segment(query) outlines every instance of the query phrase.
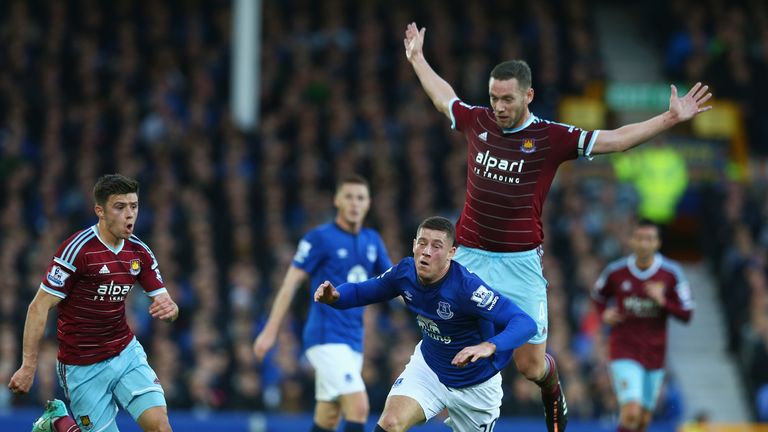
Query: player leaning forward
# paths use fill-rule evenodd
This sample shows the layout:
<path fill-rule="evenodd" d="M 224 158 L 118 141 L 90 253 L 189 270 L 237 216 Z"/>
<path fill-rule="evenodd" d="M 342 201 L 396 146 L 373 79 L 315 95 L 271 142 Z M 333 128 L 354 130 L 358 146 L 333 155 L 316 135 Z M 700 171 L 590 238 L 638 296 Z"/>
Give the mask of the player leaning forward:
<path fill-rule="evenodd" d="M 449 220 L 439 217 L 431 217 L 422 222 L 413 243 L 413 258 L 406 258 L 377 278 L 359 283 L 345 283 L 336 288 L 326 280 L 315 292 L 314 300 L 342 309 L 380 302 L 401 296 L 409 309 L 415 313 L 423 335 L 404 371 L 393 385 L 375 430 L 389 432 L 404 431 L 433 417 L 447 407 L 450 418 L 445 422 L 456 431 L 491 431 L 499 415 L 502 395 L 500 370 L 509 362 L 511 350 L 525 343 L 536 331 L 535 321 L 508 299 L 500 295 L 460 264 L 452 260 L 456 251 L 454 226 Z"/>
<path fill-rule="evenodd" d="M 115 420 L 119 405 L 125 408 L 144 430 L 170 431 L 163 390 L 155 373 L 149 365 L 145 352 L 127 324 L 124 299 L 137 281 L 152 301 L 148 312 L 155 318 L 166 321 L 174 321 L 180 311 L 165 289 L 155 258 L 149 247 L 132 234 L 138 214 L 138 182 L 118 174 L 101 176 L 94 188 L 95 211 L 99 223 L 73 234 L 59 246 L 36 295 L 29 306 L 24 331 L 22 365 L 10 380 L 9 387 L 15 392 L 27 393 L 32 384 L 37 366 L 38 348 L 47 320 L 48 311 L 58 305 L 57 335 L 59 344 L 57 374 L 78 425 L 84 430 L 103 431 L 118 431 Z M 66 408 L 49 403 L 46 413 L 36 424 L 34 430 L 74 430 L 78 427 L 62 429 L 57 417 L 67 422 Z"/>

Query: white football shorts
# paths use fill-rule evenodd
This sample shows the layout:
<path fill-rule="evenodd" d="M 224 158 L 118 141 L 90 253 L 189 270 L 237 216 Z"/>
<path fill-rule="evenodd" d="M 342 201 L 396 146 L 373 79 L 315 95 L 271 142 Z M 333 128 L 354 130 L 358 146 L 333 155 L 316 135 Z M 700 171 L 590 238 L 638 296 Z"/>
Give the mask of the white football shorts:
<path fill-rule="evenodd" d="M 361 374 L 363 363 L 363 354 L 355 351 L 346 344 L 335 343 L 316 345 L 306 350 L 306 356 L 315 370 L 315 399 L 319 401 L 335 401 L 342 395 L 365 391 L 365 385 Z"/>
<path fill-rule="evenodd" d="M 393 385 L 388 396 L 404 396 L 412 398 L 418 402 L 428 420 L 440 413 L 446 407 L 450 417 L 444 422 L 455 431 L 491 431 L 498 418 L 503 395 L 501 374 L 498 373 L 484 382 L 465 388 L 450 388 L 441 383 L 436 375 L 426 363 L 421 352 L 419 343 L 404 370 Z"/>

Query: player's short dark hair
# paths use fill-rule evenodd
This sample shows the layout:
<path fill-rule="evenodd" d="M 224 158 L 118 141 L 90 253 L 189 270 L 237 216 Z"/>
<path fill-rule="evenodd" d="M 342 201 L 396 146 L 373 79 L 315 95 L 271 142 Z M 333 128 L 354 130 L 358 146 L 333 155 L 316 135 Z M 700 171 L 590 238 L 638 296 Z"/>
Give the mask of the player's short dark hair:
<path fill-rule="evenodd" d="M 660 236 L 661 232 L 660 227 L 658 224 L 651 220 L 646 218 L 641 218 L 636 222 L 635 227 L 636 228 L 655 228 L 658 235 Z"/>
<path fill-rule="evenodd" d="M 429 229 L 437 231 L 445 232 L 447 237 L 450 241 L 451 247 L 455 242 L 456 233 L 454 225 L 451 221 L 446 218 L 438 216 L 433 216 L 425 219 L 418 227 L 417 232 L 423 229 Z"/>
<path fill-rule="evenodd" d="M 365 186 L 368 189 L 370 189 L 369 182 L 363 176 L 356 174 L 351 174 L 339 179 L 336 185 L 336 193 L 340 190 L 344 184 L 357 184 Z"/>
<path fill-rule="evenodd" d="M 526 90 L 532 86 L 532 74 L 529 65 L 523 60 L 509 60 L 496 65 L 490 73 L 490 77 L 497 80 L 505 80 L 516 79 L 520 88 Z"/>
<path fill-rule="evenodd" d="M 104 206 L 111 195 L 120 195 L 132 193 L 138 194 L 139 190 L 139 183 L 137 180 L 118 174 L 109 174 L 103 176 L 98 179 L 94 187 L 93 192 L 94 201 L 99 205 Z"/>

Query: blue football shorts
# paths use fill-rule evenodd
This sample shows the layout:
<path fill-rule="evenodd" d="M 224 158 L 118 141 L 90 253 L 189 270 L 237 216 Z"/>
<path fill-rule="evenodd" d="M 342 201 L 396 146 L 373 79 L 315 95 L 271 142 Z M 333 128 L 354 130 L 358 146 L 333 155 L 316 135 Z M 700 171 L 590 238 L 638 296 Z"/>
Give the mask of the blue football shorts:
<path fill-rule="evenodd" d="M 652 412 L 655 408 L 656 403 L 662 386 L 664 375 L 664 369 L 659 369 L 649 370 L 643 367 L 639 362 L 629 359 L 618 359 L 610 362 L 610 367 L 613 386 L 616 393 L 617 399 L 621 406 L 629 402 L 639 402 L 644 409 Z"/>
<path fill-rule="evenodd" d="M 155 373 L 149 365 L 145 351 L 135 337 L 119 355 L 91 365 L 69 365 L 57 362 L 57 373 L 59 381 L 70 403 L 70 408 L 74 418 L 82 430 L 91 432 L 118 431 L 114 419 L 121 405 L 136 421 L 146 409 L 158 406 L 166 406 L 163 390 Z"/>
<path fill-rule="evenodd" d="M 542 264 L 543 249 L 539 247 L 528 251 L 518 252 L 494 252 L 460 246 L 455 255 L 454 260 L 465 266 L 468 270 L 477 275 L 492 288 L 510 299 L 537 323 L 537 332 L 527 343 L 538 344 L 546 342 L 548 317 L 547 308 L 547 280 L 543 277 Z"/>

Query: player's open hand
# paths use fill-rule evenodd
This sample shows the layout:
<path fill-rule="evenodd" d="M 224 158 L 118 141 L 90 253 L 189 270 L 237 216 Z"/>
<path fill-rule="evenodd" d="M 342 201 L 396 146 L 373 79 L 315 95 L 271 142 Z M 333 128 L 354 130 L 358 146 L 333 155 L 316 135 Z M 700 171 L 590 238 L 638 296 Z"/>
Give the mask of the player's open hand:
<path fill-rule="evenodd" d="M 149 312 L 152 317 L 158 319 L 169 322 L 175 321 L 179 313 L 179 308 L 167 293 L 163 293 L 151 298 L 153 301 L 149 308 Z"/>
<path fill-rule="evenodd" d="M 13 375 L 10 380 L 8 387 L 13 393 L 28 393 L 34 381 L 35 373 L 36 368 L 22 365 Z"/>
<path fill-rule="evenodd" d="M 496 348 L 495 344 L 488 342 L 482 342 L 482 343 L 462 349 L 454 358 L 451 363 L 453 366 L 463 367 L 470 363 L 473 363 L 480 359 L 489 357 L 496 352 Z"/>
<path fill-rule="evenodd" d="M 408 24 L 406 28 L 404 42 L 406 58 L 410 61 L 421 55 L 425 33 L 425 28 L 418 29 L 414 21 L 413 23 Z"/>
<path fill-rule="evenodd" d="M 623 321 L 624 317 L 618 310 L 616 307 L 609 307 L 603 312 L 602 317 L 603 322 L 611 326 L 619 323 Z"/>
<path fill-rule="evenodd" d="M 336 302 L 340 298 L 340 294 L 335 288 L 331 282 L 326 281 L 319 285 L 314 295 L 314 301 L 326 304 L 330 304 Z"/>
<path fill-rule="evenodd" d="M 709 88 L 698 81 L 683 98 L 678 98 L 677 90 L 676 86 L 671 85 L 671 93 L 669 106 L 669 110 L 680 122 L 688 120 L 698 114 L 712 109 L 712 105 L 702 106 L 712 97 L 712 93 L 708 92 Z"/>

